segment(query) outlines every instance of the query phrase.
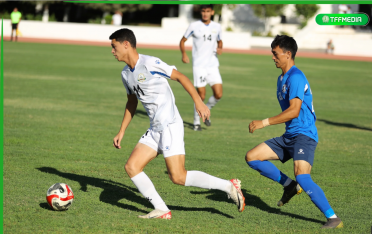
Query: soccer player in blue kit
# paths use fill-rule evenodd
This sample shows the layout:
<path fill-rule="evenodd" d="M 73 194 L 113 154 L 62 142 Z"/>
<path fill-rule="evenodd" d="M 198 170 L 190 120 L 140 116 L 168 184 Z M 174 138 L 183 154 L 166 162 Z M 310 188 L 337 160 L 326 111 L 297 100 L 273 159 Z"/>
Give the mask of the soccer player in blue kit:
<path fill-rule="evenodd" d="M 314 159 L 314 152 L 316 148 L 318 140 L 317 129 L 315 125 L 316 117 L 314 110 L 312 94 L 309 83 L 302 71 L 295 66 L 294 60 L 297 49 L 296 41 L 291 37 L 283 35 L 277 35 L 271 45 L 273 57 L 276 67 L 282 69 L 282 74 L 278 77 L 277 86 L 277 97 L 283 112 L 276 116 L 262 120 L 254 120 L 249 125 L 249 132 L 252 133 L 256 130 L 272 125 L 286 123 L 286 132 L 282 136 L 270 139 L 258 145 L 246 153 L 246 161 L 251 168 L 258 171 L 262 175 L 279 183 L 284 186 L 284 192 L 282 197 L 278 203 L 279 207 L 288 202 L 294 195 L 299 194 L 304 190 L 310 197 L 312 201 L 326 217 L 327 221 L 322 228 L 343 228 L 343 223 L 330 206 L 326 197 L 323 191 L 312 179 L 310 175 Z M 293 157 L 296 181 L 291 179 L 280 171 L 277 167 L 268 160 L 279 160 L 283 163 L 291 159 Z"/>

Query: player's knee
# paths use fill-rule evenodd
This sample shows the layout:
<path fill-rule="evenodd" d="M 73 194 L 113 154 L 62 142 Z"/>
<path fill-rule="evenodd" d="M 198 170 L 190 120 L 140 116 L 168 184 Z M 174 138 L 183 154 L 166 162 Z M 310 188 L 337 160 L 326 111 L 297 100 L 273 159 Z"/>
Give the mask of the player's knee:
<path fill-rule="evenodd" d="M 180 174 L 182 173 L 180 173 L 175 175 L 173 174 L 169 174 L 169 176 L 172 182 L 175 184 L 184 186 L 185 185 L 186 177 L 187 176 Z"/>
<path fill-rule="evenodd" d="M 140 170 L 133 165 L 132 163 L 128 162 L 125 165 L 125 170 L 130 177 L 132 177 L 136 175 L 142 171 Z"/>
<path fill-rule="evenodd" d="M 247 152 L 245 158 L 246 162 L 253 161 L 253 160 L 257 160 L 256 158 L 256 154 L 251 150 Z"/>
<path fill-rule="evenodd" d="M 215 93 L 214 95 L 215 99 L 217 99 L 218 100 L 222 98 L 222 92 L 220 93 Z"/>

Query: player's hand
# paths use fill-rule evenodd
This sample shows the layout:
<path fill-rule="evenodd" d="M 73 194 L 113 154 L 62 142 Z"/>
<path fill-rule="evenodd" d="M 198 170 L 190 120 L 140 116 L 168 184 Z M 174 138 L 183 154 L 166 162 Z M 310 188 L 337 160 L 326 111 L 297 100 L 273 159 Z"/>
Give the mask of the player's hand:
<path fill-rule="evenodd" d="M 256 130 L 261 129 L 265 126 L 263 126 L 262 120 L 256 120 L 252 121 L 249 125 L 249 132 L 252 133 Z"/>
<path fill-rule="evenodd" d="M 118 149 L 122 149 L 121 148 L 120 144 L 122 139 L 124 135 L 125 134 L 120 132 L 114 137 L 113 142 L 113 146 Z"/>
<path fill-rule="evenodd" d="M 221 55 L 222 53 L 222 48 L 217 48 L 217 53 L 216 51 L 217 55 Z"/>
<path fill-rule="evenodd" d="M 189 63 L 190 62 L 188 57 L 186 53 L 185 55 L 182 56 L 182 62 L 185 63 Z"/>
<path fill-rule="evenodd" d="M 199 115 L 203 120 L 204 123 L 207 118 L 209 120 L 210 115 L 210 111 L 208 107 L 201 101 L 200 103 L 196 104 L 195 105 L 196 110 Z"/>

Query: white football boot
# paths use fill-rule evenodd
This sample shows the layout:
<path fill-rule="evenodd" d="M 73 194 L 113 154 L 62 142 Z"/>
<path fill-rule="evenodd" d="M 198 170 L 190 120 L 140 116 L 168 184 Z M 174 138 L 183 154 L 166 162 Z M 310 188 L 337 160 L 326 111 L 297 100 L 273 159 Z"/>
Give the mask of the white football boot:
<path fill-rule="evenodd" d="M 240 212 L 244 211 L 245 207 L 245 198 L 241 190 L 241 181 L 237 179 L 231 179 L 230 181 L 232 184 L 230 192 L 228 195 L 228 197 L 232 199 L 238 207 L 239 212 Z"/>
<path fill-rule="evenodd" d="M 172 215 L 170 210 L 166 211 L 163 211 L 161 210 L 156 209 L 145 215 L 142 215 L 138 216 L 139 218 L 148 219 L 171 219 Z"/>

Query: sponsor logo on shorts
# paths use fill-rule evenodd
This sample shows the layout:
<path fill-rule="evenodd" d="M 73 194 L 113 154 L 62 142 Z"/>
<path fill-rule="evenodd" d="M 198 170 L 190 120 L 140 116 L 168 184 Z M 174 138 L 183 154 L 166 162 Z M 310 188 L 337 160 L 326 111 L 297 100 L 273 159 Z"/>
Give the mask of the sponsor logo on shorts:
<path fill-rule="evenodd" d="M 165 149 L 168 150 L 171 148 L 168 146 L 166 146 Z"/>
<path fill-rule="evenodd" d="M 139 83 L 143 83 L 146 79 L 147 78 L 143 75 L 145 74 L 140 73 L 137 80 L 138 80 Z"/>
<path fill-rule="evenodd" d="M 156 60 L 155 62 L 156 64 L 160 64 L 160 60 Z"/>
<path fill-rule="evenodd" d="M 299 154 L 304 154 L 304 150 L 303 149 L 299 149 L 298 155 Z"/>

